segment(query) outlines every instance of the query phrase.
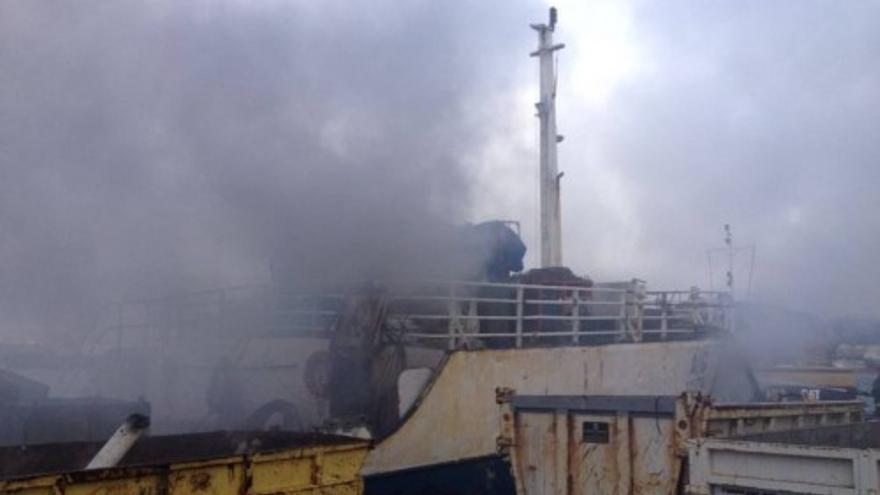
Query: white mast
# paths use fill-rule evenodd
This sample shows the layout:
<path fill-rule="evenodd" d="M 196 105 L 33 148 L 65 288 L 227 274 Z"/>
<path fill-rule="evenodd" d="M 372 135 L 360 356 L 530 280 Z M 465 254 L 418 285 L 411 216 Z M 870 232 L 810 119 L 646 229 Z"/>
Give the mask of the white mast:
<path fill-rule="evenodd" d="M 552 53 L 563 48 L 564 44 L 553 44 L 552 36 L 556 25 L 557 13 L 556 8 L 550 8 L 549 24 L 532 24 L 531 27 L 537 31 L 539 36 L 538 50 L 529 55 L 539 57 L 540 67 L 540 101 L 536 104 L 537 114 L 540 120 L 540 219 L 541 241 L 541 267 L 562 266 L 561 237 L 560 193 L 559 184 L 562 174 L 558 173 L 557 160 L 557 143 L 562 140 L 562 136 L 557 135 L 556 128 L 555 96 L 556 90 L 556 73 Z"/>

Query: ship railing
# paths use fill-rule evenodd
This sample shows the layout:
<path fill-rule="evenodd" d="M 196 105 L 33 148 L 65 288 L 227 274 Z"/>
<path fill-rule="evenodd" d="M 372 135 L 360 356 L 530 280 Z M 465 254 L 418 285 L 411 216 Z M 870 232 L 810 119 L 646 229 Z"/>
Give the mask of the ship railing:
<path fill-rule="evenodd" d="M 573 286 L 456 281 L 427 283 L 414 287 L 385 288 L 376 292 L 385 305 L 385 330 L 403 342 L 450 349 L 479 345 L 523 347 L 684 338 L 709 330 L 728 328 L 730 300 L 724 292 L 691 289 L 683 291 L 648 291 L 640 280 L 612 286 Z M 305 337 L 330 338 L 348 297 L 362 292 L 364 284 L 354 284 L 346 289 L 307 292 L 268 285 L 243 286 L 190 293 L 176 298 L 130 301 L 116 305 L 91 346 L 94 350 L 133 347 L 168 347 L 188 338 L 201 339 L 206 336 L 249 337 Z"/>
<path fill-rule="evenodd" d="M 728 329 L 730 301 L 725 292 L 692 290 L 683 291 L 647 291 L 641 281 L 634 281 L 622 287 L 516 284 L 473 282 L 447 282 L 390 294 L 387 301 L 386 325 L 405 340 L 453 349 L 472 346 L 525 347 L 686 338 L 706 331 Z"/>
<path fill-rule="evenodd" d="M 168 297 L 130 300 L 109 305 L 103 312 L 96 328 L 83 343 L 84 350 L 93 353 L 100 353 L 122 349 L 150 349 L 160 351 L 178 346 L 181 342 L 211 339 L 246 339 L 254 337 L 289 336 L 328 338 L 340 312 L 345 296 L 343 292 L 307 292 L 264 284 L 253 284 L 190 292 Z"/>

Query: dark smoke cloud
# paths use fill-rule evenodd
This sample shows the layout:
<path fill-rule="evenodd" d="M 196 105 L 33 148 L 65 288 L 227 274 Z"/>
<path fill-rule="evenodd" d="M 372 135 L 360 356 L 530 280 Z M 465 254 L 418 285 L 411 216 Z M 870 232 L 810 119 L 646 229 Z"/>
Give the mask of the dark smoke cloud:
<path fill-rule="evenodd" d="M 530 16 L 519 3 L 465 2 L 458 3 L 418 2 L 64 2 L 12 0 L 0 3 L 0 312 L 4 336 L 43 329 L 54 335 L 89 324 L 98 303 L 132 297 L 166 295 L 189 289 L 255 281 L 301 272 L 320 277 L 394 276 L 430 265 L 439 270 L 449 264 L 446 227 L 465 218 L 473 206 L 466 159 L 479 145 L 486 127 L 470 109 L 486 95 L 513 85 L 505 70 L 508 42 L 529 36 L 523 24 Z"/>

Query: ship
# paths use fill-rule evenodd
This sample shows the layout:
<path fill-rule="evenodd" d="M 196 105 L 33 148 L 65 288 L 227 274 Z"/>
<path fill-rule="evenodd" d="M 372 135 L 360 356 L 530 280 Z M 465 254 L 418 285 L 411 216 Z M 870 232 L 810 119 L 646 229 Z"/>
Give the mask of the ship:
<path fill-rule="evenodd" d="M 880 440 L 858 401 L 768 401 L 737 341 L 733 290 L 707 291 L 695 287 L 657 291 L 641 280 L 598 282 L 563 265 L 555 103 L 556 93 L 553 54 L 565 46 L 552 41 L 558 16 L 552 8 L 548 22 L 536 24 L 541 82 L 540 102 L 541 267 L 523 271 L 524 246 L 514 224 L 496 220 L 470 228 L 484 254 L 481 274 L 468 280 L 347 281 L 292 288 L 277 284 L 216 289 L 168 299 L 131 301 L 120 304 L 86 347 L 94 365 L 81 379 L 105 394 L 127 400 L 147 398 L 155 437 L 131 443 L 110 463 L 85 471 L 84 459 L 93 462 L 115 441 L 51 447 L 80 453 L 62 467 L 11 470 L 0 486 L 0 494 L 30 489 L 78 492 L 84 486 L 96 493 L 228 493 L 504 494 L 585 493 L 654 494 L 825 492 L 842 485 L 848 494 L 876 485 L 876 462 Z M 163 450 L 166 445 L 213 445 L 189 457 L 150 455 Z M 813 473 L 802 479 L 782 468 L 808 459 Z M 121 366 L 135 370 L 136 386 L 113 372 Z M 290 464 L 265 467 L 263 460 L 290 459 Z M 841 450 L 829 454 L 829 441 Z"/>

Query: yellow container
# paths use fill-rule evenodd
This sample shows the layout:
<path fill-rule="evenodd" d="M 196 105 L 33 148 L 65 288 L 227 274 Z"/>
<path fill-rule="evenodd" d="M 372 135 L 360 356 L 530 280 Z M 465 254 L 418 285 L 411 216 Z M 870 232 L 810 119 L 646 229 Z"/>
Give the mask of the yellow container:
<path fill-rule="evenodd" d="M 326 444 L 316 443 L 247 454 L 177 462 L 156 462 L 105 469 L 28 476 L 0 481 L 0 495 L 202 495 L 335 494 L 346 495 L 363 493 L 363 484 L 359 473 L 367 453 L 368 443 L 360 440 L 338 441 Z"/>

